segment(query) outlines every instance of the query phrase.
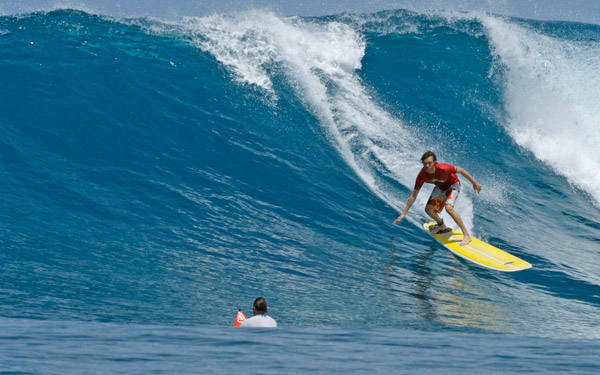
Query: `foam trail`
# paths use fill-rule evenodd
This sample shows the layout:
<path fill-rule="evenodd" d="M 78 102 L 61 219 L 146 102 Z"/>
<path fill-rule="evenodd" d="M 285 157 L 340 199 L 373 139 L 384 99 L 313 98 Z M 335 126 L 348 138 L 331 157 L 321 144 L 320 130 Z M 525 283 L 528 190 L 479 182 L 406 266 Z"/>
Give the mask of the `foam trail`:
<path fill-rule="evenodd" d="M 506 127 L 512 138 L 521 146 L 529 150 L 540 160 L 546 163 L 573 185 L 589 194 L 594 204 L 600 208 L 600 160 L 596 156 L 600 139 L 600 47 L 599 41 L 581 42 L 554 38 L 495 17 L 482 16 L 482 23 L 487 30 L 493 54 L 506 68 L 507 80 L 505 84 L 506 108 L 510 117 Z"/>

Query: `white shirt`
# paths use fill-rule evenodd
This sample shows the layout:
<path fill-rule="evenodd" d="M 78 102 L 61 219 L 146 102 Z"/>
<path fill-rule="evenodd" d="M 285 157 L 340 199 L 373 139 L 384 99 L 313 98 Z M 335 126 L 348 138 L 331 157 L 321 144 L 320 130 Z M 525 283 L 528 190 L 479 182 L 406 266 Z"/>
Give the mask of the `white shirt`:
<path fill-rule="evenodd" d="M 277 327 L 276 321 L 271 317 L 266 314 L 259 314 L 247 319 L 241 323 L 241 327 L 262 327 L 273 328 Z"/>

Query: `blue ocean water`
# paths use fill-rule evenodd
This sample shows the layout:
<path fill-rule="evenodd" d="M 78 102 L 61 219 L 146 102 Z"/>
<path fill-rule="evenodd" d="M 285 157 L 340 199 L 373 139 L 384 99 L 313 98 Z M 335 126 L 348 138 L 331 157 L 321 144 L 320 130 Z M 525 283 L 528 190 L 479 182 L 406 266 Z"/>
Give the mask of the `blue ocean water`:
<path fill-rule="evenodd" d="M 0 17 L 0 373 L 198 373 L 229 373 L 241 370 L 272 373 L 333 372 L 420 373 L 597 372 L 600 331 L 600 163 L 594 156 L 600 142 L 600 26 L 512 19 L 478 13 L 417 13 L 401 11 L 313 18 L 285 17 L 262 11 L 188 18 L 173 23 L 152 19 L 116 19 L 71 9 Z M 532 269 L 517 273 L 497 273 L 458 260 L 419 228 L 428 191 L 424 188 L 407 221 L 392 225 L 412 189 L 423 151 L 433 148 L 440 160 L 464 167 L 484 186 L 476 196 L 466 181 L 456 207 L 474 234 L 534 264 Z M 250 313 L 254 297 L 265 296 L 279 327 L 276 331 L 245 331 L 231 327 L 238 307 Z"/>

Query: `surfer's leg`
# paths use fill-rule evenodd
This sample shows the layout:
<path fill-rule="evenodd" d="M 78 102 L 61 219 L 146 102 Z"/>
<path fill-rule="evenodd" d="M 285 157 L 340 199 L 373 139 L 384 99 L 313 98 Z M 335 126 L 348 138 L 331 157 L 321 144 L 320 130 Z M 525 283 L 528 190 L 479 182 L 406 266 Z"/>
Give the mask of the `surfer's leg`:
<path fill-rule="evenodd" d="M 434 228 L 431 229 L 431 234 L 435 234 L 442 230 L 446 229 L 446 227 L 439 215 L 438 212 L 439 212 L 435 206 L 430 204 L 427 204 L 425 210 L 428 215 L 433 219 L 434 219 L 437 224 Z"/>
<path fill-rule="evenodd" d="M 452 205 L 452 204 L 448 203 L 445 208 L 447 212 L 452 218 L 460 228 L 463 234 L 463 239 L 460 244 L 460 246 L 464 246 L 471 242 L 473 240 L 472 239 L 463 222 L 460 216 L 456 211 Z"/>
<path fill-rule="evenodd" d="M 446 198 L 441 190 L 436 186 L 433 190 L 430 196 L 427 204 L 425 208 L 426 213 L 433 219 L 434 219 L 437 225 L 431 229 L 431 233 L 435 234 L 442 230 L 446 229 L 446 227 L 439 215 L 439 214 L 443 209 Z"/>
<path fill-rule="evenodd" d="M 460 244 L 462 247 L 473 241 L 461 218 L 454 208 L 454 205 L 459 195 L 461 188 L 460 183 L 455 183 L 452 187 L 445 192 L 445 207 L 446 211 L 452 218 L 460 228 L 463 234 L 463 239 Z"/>

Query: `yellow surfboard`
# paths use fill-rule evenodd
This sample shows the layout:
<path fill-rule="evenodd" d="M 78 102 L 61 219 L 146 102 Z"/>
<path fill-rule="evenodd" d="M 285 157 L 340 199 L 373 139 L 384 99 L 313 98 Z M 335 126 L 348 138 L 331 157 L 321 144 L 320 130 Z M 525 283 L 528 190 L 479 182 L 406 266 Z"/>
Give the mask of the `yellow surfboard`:
<path fill-rule="evenodd" d="M 468 245 L 464 246 L 459 245 L 463 238 L 463 233 L 453 229 L 445 233 L 439 233 L 432 236 L 456 255 L 480 266 L 498 271 L 509 272 L 519 271 L 531 268 L 531 264 L 513 255 L 494 246 L 484 242 L 474 237 Z M 436 225 L 436 222 L 427 222 L 422 225 L 429 234 L 429 227 Z"/>

